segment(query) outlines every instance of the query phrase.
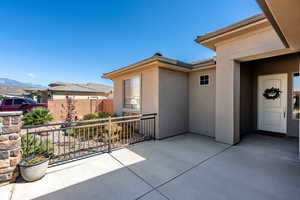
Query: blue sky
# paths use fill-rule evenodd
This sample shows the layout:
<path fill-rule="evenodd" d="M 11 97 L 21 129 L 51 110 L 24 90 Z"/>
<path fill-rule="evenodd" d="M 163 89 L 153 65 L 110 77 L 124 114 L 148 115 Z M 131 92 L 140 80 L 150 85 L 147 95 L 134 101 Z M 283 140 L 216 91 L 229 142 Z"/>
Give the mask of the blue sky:
<path fill-rule="evenodd" d="M 46 85 L 51 82 L 57 81 L 78 82 L 94 82 L 112 84 L 109 80 L 99 79 L 102 74 L 151 56 L 156 52 L 160 52 L 165 56 L 188 62 L 214 56 L 213 52 L 201 46 L 194 42 L 195 36 L 212 31 L 256 14 L 262 12 L 254 0 L 219 0 L 215 1 L 207 0 L 108 0 L 38 0 L 34 1 L 28 0 L 1 0 L 0 5 L 0 45 L 0 77 L 11 78 L 19 81 L 36 83 Z"/>

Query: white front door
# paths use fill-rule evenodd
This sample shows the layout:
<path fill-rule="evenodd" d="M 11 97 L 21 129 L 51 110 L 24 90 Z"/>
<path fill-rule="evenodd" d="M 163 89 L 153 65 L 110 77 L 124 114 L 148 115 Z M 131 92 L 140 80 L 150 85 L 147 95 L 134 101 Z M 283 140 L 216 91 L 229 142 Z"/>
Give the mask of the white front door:
<path fill-rule="evenodd" d="M 259 76 L 258 79 L 258 130 L 269 131 L 273 132 L 286 133 L 287 131 L 287 74 L 274 74 L 270 75 Z M 271 88 L 277 88 L 281 91 L 279 97 L 275 99 L 269 99 L 263 96 L 265 90 Z"/>

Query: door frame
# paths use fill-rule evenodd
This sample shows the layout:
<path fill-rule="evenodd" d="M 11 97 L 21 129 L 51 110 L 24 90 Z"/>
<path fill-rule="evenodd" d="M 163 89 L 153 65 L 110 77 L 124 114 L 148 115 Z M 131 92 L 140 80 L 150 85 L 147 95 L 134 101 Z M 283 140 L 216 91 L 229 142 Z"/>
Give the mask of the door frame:
<path fill-rule="evenodd" d="M 284 83 L 286 91 L 285 98 L 286 98 L 284 111 L 285 113 L 285 118 L 284 125 L 285 123 L 284 131 L 277 132 L 275 131 L 269 131 L 271 132 L 287 134 L 287 115 L 288 97 L 288 93 L 287 95 L 288 89 L 288 73 L 278 73 L 274 74 L 270 74 L 258 75 L 257 78 L 257 89 L 256 93 L 257 97 L 257 130 L 267 131 L 269 130 L 262 130 L 260 127 L 260 114 L 261 116 L 260 110 L 262 109 L 261 107 L 260 98 L 261 98 L 259 93 L 260 89 L 260 77 L 272 76 L 277 75 L 284 75 Z"/>

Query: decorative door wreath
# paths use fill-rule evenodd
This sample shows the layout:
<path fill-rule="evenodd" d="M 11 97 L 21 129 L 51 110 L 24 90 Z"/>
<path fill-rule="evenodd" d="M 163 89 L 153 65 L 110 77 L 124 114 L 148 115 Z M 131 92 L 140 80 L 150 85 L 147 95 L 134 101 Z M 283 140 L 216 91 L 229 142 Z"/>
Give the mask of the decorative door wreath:
<path fill-rule="evenodd" d="M 263 92 L 263 96 L 267 99 L 275 100 L 276 99 L 279 97 L 280 97 L 281 90 L 280 92 L 279 88 L 275 88 L 273 87 L 271 88 L 265 89 L 264 94 Z"/>

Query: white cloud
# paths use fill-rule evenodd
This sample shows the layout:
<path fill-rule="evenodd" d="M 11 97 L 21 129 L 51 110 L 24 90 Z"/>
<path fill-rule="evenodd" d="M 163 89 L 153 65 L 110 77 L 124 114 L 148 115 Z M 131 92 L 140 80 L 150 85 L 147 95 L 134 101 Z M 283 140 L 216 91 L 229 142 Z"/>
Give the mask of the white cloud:
<path fill-rule="evenodd" d="M 32 73 L 29 73 L 26 75 L 33 79 L 37 76 L 36 75 Z"/>

